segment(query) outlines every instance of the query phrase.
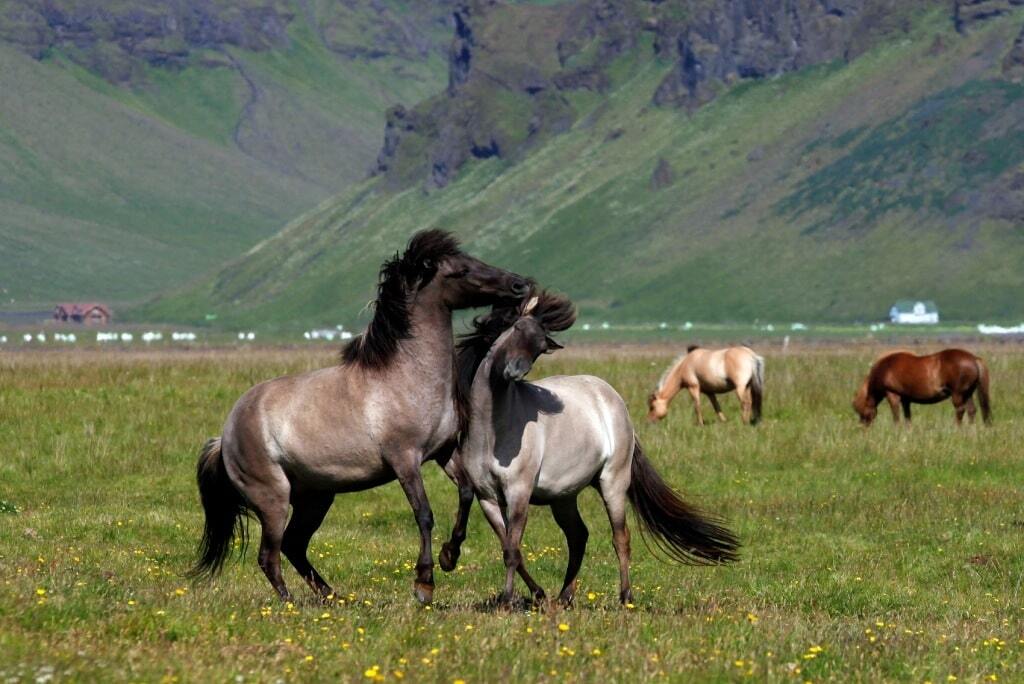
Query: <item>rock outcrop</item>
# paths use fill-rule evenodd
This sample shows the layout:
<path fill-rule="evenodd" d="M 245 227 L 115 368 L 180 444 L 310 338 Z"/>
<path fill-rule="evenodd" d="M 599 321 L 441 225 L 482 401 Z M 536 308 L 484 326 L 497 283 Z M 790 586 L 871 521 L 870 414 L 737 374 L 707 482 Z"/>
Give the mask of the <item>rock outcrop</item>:
<path fill-rule="evenodd" d="M 1004 58 L 1002 64 L 1002 70 L 1004 77 L 1013 82 L 1020 82 L 1024 81 L 1024 27 L 1021 32 Z"/>
<path fill-rule="evenodd" d="M 265 0 L 248 3 L 219 3 L 196 1 L 162 2 L 152 0 L 118 3 L 90 0 L 84 2 L 19 0 L 4 3 L 0 9 L 0 39 L 16 45 L 37 59 L 58 48 L 71 58 L 112 82 L 128 81 L 142 63 L 166 67 L 183 67 L 195 50 L 234 46 L 249 50 L 260 51 L 287 45 L 287 27 L 295 15 L 283 0 Z"/>
<path fill-rule="evenodd" d="M 655 48 L 658 54 L 675 62 L 676 68 L 661 84 L 654 96 L 654 102 L 693 108 L 713 99 L 721 86 L 743 78 L 764 78 L 837 59 L 850 60 L 893 33 L 909 30 L 910 16 L 924 6 L 943 4 L 932 0 L 725 0 L 708 4 L 704 10 L 691 12 L 683 20 L 666 18 L 658 20 L 656 28 L 657 39 Z"/>
<path fill-rule="evenodd" d="M 159 0 L 0 0 L 0 41 L 11 43 L 39 60 L 55 50 L 111 82 L 122 83 L 137 80 L 144 65 L 178 69 L 194 62 L 208 69 L 231 64 L 208 54 L 231 47 L 257 52 L 289 47 L 289 26 L 298 18 L 314 29 L 325 47 L 344 58 L 357 59 L 397 58 L 401 60 L 421 60 L 448 43 L 450 16 L 456 0 L 424 0 L 412 14 L 385 0 L 341 0 L 316 8 L 313 3 L 291 0 Z"/>
<path fill-rule="evenodd" d="M 962 32 L 978 22 L 1008 13 L 1016 6 L 1024 5 L 1024 0 L 954 0 L 954 22 L 958 31 Z"/>

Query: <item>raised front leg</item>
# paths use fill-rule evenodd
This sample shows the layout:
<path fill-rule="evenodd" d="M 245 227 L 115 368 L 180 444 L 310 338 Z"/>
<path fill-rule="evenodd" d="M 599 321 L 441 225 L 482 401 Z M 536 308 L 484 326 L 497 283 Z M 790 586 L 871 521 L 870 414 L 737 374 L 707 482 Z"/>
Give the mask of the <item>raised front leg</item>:
<path fill-rule="evenodd" d="M 701 394 L 699 388 L 700 387 L 692 386 L 687 388 L 693 400 L 697 423 L 700 426 L 704 426 L 704 421 L 702 416 L 701 401 Z"/>
<path fill-rule="evenodd" d="M 897 393 L 891 392 L 886 392 L 886 398 L 890 406 L 894 423 L 897 424 L 900 422 L 900 397 Z"/>
<path fill-rule="evenodd" d="M 425 606 L 431 603 L 434 589 L 433 564 L 431 537 L 434 522 L 432 513 L 419 470 L 420 459 L 418 455 L 412 463 L 401 465 L 401 471 L 396 469 L 399 482 L 413 510 L 421 537 L 420 552 L 416 566 L 416 578 L 414 582 L 414 593 L 418 601 Z"/>
<path fill-rule="evenodd" d="M 707 396 L 720 422 L 726 422 L 726 416 L 722 410 L 716 395 L 712 393 L 707 393 Z"/>
<path fill-rule="evenodd" d="M 493 501 L 479 499 L 480 507 L 504 549 L 505 545 L 506 530 L 505 519 L 498 504 Z M 526 584 L 536 604 L 543 602 L 546 597 L 545 593 L 529 574 L 520 556 L 520 562 L 517 570 L 520 576 Z"/>
<path fill-rule="evenodd" d="M 443 543 L 438 560 L 440 567 L 447 572 L 454 570 L 457 565 L 461 552 L 461 545 L 466 537 L 470 511 L 474 497 L 474 491 L 460 464 L 460 456 L 457 452 L 444 467 L 445 471 L 458 488 L 458 507 L 455 520 L 449 541 Z"/>

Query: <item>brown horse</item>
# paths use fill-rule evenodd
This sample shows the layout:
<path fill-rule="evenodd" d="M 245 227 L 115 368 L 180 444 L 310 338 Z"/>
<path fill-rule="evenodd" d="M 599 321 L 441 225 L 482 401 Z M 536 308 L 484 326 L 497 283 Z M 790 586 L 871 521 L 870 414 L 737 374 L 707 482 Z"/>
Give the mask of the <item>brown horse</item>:
<path fill-rule="evenodd" d="M 965 411 L 973 423 L 976 412 L 973 396 L 977 392 L 984 422 L 991 424 L 988 369 L 980 358 L 962 349 L 947 349 L 931 355 L 919 356 L 903 351 L 892 352 L 882 356 L 874 363 L 854 398 L 853 406 L 865 426 L 870 425 L 876 416 L 878 404 L 884 399 L 888 400 L 895 423 L 900 422 L 899 409 L 901 404 L 906 423 L 911 422 L 911 403 L 928 404 L 937 403 L 949 398 L 954 405 L 957 425 L 961 424 Z"/>
<path fill-rule="evenodd" d="M 467 405 L 457 396 L 451 310 L 517 301 L 531 289 L 525 278 L 488 265 L 462 252 L 453 236 L 435 229 L 413 235 L 404 254 L 382 265 L 374 316 L 365 333 L 348 344 L 340 364 L 300 375 L 274 379 L 253 387 L 238 400 L 228 417 L 220 437 L 209 440 L 198 461 L 197 478 L 206 521 L 194 575 L 217 574 L 231 550 L 236 533 L 245 538 L 245 516 L 253 512 L 263 528 L 258 563 L 281 599 L 291 600 L 280 569 L 282 552 L 314 591 L 325 598 L 333 591 L 307 559 L 307 547 L 338 493 L 368 489 L 397 479 L 413 508 L 421 539 L 414 586 L 417 599 L 426 604 L 432 599 L 434 581 L 431 542 L 433 517 L 419 469 L 426 460 L 450 461 L 456 435 L 465 422 Z"/>

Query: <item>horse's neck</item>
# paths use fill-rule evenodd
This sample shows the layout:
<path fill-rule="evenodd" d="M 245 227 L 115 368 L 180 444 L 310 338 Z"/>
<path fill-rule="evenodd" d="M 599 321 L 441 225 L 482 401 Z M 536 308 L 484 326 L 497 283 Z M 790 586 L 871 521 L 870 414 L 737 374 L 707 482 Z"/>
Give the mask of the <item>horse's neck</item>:
<path fill-rule="evenodd" d="M 470 418 L 467 434 L 467 453 L 483 455 L 485 451 L 493 446 L 495 438 L 494 419 L 496 412 L 500 413 L 507 400 L 507 394 L 515 389 L 515 383 L 495 382 L 492 378 L 495 359 L 494 348 L 488 353 L 478 367 L 470 389 Z"/>
<path fill-rule="evenodd" d="M 410 308 L 410 318 L 412 337 L 401 342 L 401 350 L 399 364 L 415 366 L 432 373 L 444 370 L 446 379 L 453 375 L 454 359 L 454 341 L 452 331 L 452 312 L 434 293 L 422 292 Z"/>
<path fill-rule="evenodd" d="M 657 394 L 660 399 L 666 400 L 671 400 L 681 389 L 681 381 L 684 365 L 687 361 L 689 354 L 680 358 L 668 372 L 664 376 L 661 381 L 657 390 Z"/>

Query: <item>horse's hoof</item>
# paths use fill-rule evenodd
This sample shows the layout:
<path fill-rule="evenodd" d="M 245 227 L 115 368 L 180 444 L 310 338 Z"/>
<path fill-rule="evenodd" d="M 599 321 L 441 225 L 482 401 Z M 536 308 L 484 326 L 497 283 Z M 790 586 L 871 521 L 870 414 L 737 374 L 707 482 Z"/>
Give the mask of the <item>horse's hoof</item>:
<path fill-rule="evenodd" d="M 432 601 L 434 586 L 419 582 L 414 582 L 414 594 L 416 598 L 421 605 L 430 605 Z"/>
<path fill-rule="evenodd" d="M 442 546 L 438 558 L 439 565 L 444 572 L 451 572 L 456 568 L 461 551 L 457 549 L 453 550 L 453 546 L 449 542 L 445 542 Z"/>
<path fill-rule="evenodd" d="M 627 590 L 620 592 L 620 604 L 624 606 L 631 607 L 633 603 L 633 596 L 631 590 L 627 589 Z"/>
<path fill-rule="evenodd" d="M 558 598 L 558 602 L 562 607 L 567 609 L 573 607 L 575 598 L 575 592 L 565 593 L 560 594 Z"/>

